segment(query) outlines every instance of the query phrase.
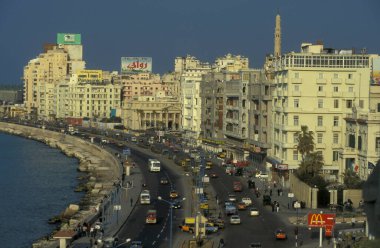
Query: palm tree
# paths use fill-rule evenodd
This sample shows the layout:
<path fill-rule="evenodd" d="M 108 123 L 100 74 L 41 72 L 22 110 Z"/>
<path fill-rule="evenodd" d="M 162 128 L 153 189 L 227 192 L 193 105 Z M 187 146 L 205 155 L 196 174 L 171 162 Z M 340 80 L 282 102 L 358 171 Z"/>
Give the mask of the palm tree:
<path fill-rule="evenodd" d="M 306 155 L 304 160 L 300 162 L 300 166 L 298 170 L 298 174 L 305 177 L 309 178 L 313 178 L 314 176 L 318 175 L 323 166 L 324 162 L 323 156 L 321 152 L 311 152 Z"/>
<path fill-rule="evenodd" d="M 302 157 L 302 162 L 304 162 L 307 155 L 311 153 L 314 149 L 314 135 L 313 131 L 308 131 L 308 127 L 306 126 L 301 126 L 301 131 L 296 133 L 298 140 L 297 151 L 300 152 L 300 153 Z"/>

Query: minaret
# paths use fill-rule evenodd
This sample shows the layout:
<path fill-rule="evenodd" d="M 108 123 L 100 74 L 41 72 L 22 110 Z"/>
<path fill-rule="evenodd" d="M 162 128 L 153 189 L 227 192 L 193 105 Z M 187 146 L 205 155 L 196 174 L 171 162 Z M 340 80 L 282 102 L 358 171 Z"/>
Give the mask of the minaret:
<path fill-rule="evenodd" d="M 275 32 L 274 37 L 274 56 L 277 57 L 281 56 L 281 18 L 279 12 L 276 16 Z"/>

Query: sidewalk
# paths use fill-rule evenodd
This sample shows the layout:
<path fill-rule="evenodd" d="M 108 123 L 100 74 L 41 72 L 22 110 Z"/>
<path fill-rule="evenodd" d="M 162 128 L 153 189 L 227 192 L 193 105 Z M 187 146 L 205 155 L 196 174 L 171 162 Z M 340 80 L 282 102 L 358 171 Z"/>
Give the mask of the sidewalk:
<path fill-rule="evenodd" d="M 104 236 L 99 231 L 95 238 L 86 236 L 81 237 L 73 242 L 70 247 L 73 248 L 91 248 L 91 243 L 95 245 L 95 240 L 103 238 L 113 237 L 118 231 L 122 225 L 132 212 L 139 198 L 142 188 L 143 176 L 138 165 L 137 167 L 131 168 L 130 175 L 125 177 L 124 181 L 122 185 L 116 185 L 114 189 L 103 202 L 102 206 L 101 206 L 103 214 L 100 218 L 103 218 L 102 227 L 104 231 Z M 129 158 L 128 160 L 131 165 L 131 161 Z M 131 206 L 131 198 L 133 203 Z M 92 222 L 92 226 L 96 225 Z"/>

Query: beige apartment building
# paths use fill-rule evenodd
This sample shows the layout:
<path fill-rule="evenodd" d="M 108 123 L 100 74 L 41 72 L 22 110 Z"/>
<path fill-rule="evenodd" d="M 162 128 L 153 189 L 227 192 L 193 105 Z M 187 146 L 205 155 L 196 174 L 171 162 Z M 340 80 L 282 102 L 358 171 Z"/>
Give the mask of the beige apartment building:
<path fill-rule="evenodd" d="M 123 100 L 125 103 L 131 100 L 136 96 L 153 96 L 159 92 L 164 92 L 165 95 L 168 95 L 169 90 L 168 86 L 161 83 L 161 79 L 159 74 L 155 74 L 148 72 L 143 72 L 139 73 L 135 73 L 125 74 L 121 75 L 121 80 L 123 87 Z"/>
<path fill-rule="evenodd" d="M 56 108 L 57 118 L 65 118 L 69 117 L 80 118 L 87 118 L 96 119 L 109 118 L 112 116 L 120 116 L 120 110 L 122 87 L 120 83 L 113 83 L 118 80 L 112 80 L 112 78 L 117 78 L 119 75 L 114 74 L 107 78 L 103 78 L 103 75 L 108 73 L 101 72 L 98 70 L 83 70 L 75 74 L 70 78 L 70 82 L 63 82 L 57 85 L 56 90 L 57 106 Z M 86 74 L 91 80 L 85 77 Z"/>
<path fill-rule="evenodd" d="M 372 171 L 377 162 L 380 158 L 380 85 L 371 85 L 369 95 L 369 111 L 357 108 L 354 108 L 352 114 L 348 114 L 345 119 L 346 123 L 345 138 L 346 142 L 346 146 L 341 152 L 341 159 L 346 169 L 348 168 L 358 173 L 361 179 L 366 180 L 368 176 Z"/>
<path fill-rule="evenodd" d="M 29 61 L 27 66 L 24 67 L 24 74 L 23 78 L 24 84 L 24 103 L 27 110 L 28 114 L 41 119 L 50 119 L 55 118 L 56 114 L 55 89 L 56 85 L 69 78 L 71 74 L 83 69 L 85 68 L 85 63 L 82 58 L 83 56 L 80 34 L 57 34 L 57 44 L 50 44 L 45 46 L 45 51 L 36 58 Z"/>
<path fill-rule="evenodd" d="M 164 92 L 159 92 L 154 96 L 136 96 L 131 100 L 125 103 L 122 112 L 122 122 L 125 127 L 130 130 L 143 131 L 148 129 L 167 130 L 174 130 L 178 131 L 181 130 L 181 113 L 180 102 L 177 98 L 166 96 Z"/>
<path fill-rule="evenodd" d="M 344 158 L 350 154 L 351 150 L 346 148 L 346 125 L 345 118 L 355 109 L 365 112 L 369 112 L 369 101 L 371 66 L 371 58 L 378 55 L 357 54 L 350 50 L 343 50 L 327 49 L 321 44 L 315 45 L 308 43 L 303 43 L 299 53 L 292 52 L 283 55 L 274 61 L 274 81 L 275 89 L 273 93 L 273 139 L 272 148 L 269 155 L 280 164 L 287 164 L 290 170 L 297 169 L 301 158 L 295 147 L 298 141 L 296 133 L 300 131 L 302 125 L 308 126 L 309 130 L 313 131 L 316 145 L 315 149 L 323 154 L 325 165 L 323 169 L 325 173 L 333 174 L 337 180 L 341 180 L 340 175 L 346 170 Z"/>

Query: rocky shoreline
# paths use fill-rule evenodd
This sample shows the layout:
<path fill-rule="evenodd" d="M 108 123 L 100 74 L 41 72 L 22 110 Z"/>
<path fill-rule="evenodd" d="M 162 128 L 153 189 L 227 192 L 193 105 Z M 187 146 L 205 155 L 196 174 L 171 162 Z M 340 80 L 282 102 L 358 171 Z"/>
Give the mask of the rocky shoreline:
<path fill-rule="evenodd" d="M 78 224 L 89 220 L 97 215 L 102 201 L 110 192 L 113 188 L 115 183 L 121 178 L 119 164 L 118 160 L 111 154 L 88 141 L 85 141 L 79 138 L 70 135 L 37 128 L 7 123 L 0 122 L 0 132 L 16 135 L 42 142 L 53 148 L 60 149 L 66 155 L 70 157 L 76 157 L 79 161 L 78 171 L 87 173 L 78 187 L 87 192 L 79 204 L 71 204 L 64 210 L 60 216 L 51 216 L 52 221 L 59 221 L 64 220 L 57 231 L 69 229 L 74 230 Z M 32 245 L 33 248 L 46 247 L 55 247 L 59 243 L 51 237 L 55 234 L 53 233 L 49 237 L 41 238 Z"/>

